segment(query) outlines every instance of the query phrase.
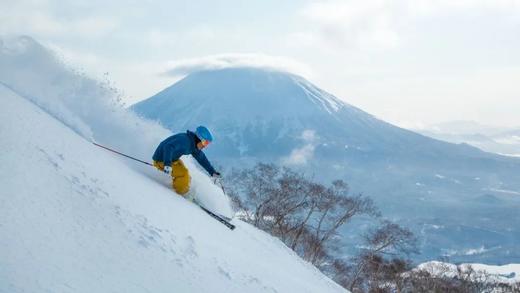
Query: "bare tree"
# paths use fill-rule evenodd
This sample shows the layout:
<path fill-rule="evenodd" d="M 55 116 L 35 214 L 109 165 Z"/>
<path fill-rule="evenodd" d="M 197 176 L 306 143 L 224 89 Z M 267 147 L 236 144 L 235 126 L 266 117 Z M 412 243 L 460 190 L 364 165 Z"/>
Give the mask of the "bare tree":
<path fill-rule="evenodd" d="M 310 180 L 301 173 L 295 172 L 287 168 L 281 168 L 271 164 L 264 164 L 260 163 L 252 168 L 233 172 L 227 181 L 232 184 L 228 191 L 244 215 L 244 220 L 278 237 L 306 260 L 318 265 L 328 258 L 331 250 L 338 245 L 338 230 L 356 216 L 364 214 L 374 216 L 379 215 L 375 206 L 371 200 L 361 195 L 349 196 L 348 184 L 340 180 L 335 181 L 328 187 Z"/>
<path fill-rule="evenodd" d="M 313 238 L 313 246 L 306 257 L 309 260 L 314 264 L 319 264 L 320 257 L 324 249 L 331 248 L 326 246 L 332 244 L 331 241 L 338 233 L 339 228 L 351 220 L 355 216 L 363 215 L 380 216 L 372 200 L 361 195 L 353 196 L 348 196 L 348 187 L 345 182 L 338 180 L 333 182 L 331 187 L 327 188 L 322 194 L 322 199 L 319 203 L 318 208 L 318 214 L 315 225 L 312 229 L 314 233 Z"/>
<path fill-rule="evenodd" d="M 396 265 L 400 263 L 405 265 L 406 261 L 397 257 L 403 255 L 409 256 L 412 253 L 417 253 L 417 239 L 410 230 L 403 228 L 396 224 L 385 220 L 380 226 L 365 235 L 365 247 L 358 256 L 352 260 L 355 266 L 350 277 L 350 281 L 348 288 L 352 291 L 366 290 L 370 289 L 373 290 L 387 286 L 387 283 L 381 283 L 382 281 L 387 282 L 382 276 L 389 273 L 388 270 L 397 267 L 406 268 L 406 265 L 398 266 Z M 384 259 L 384 256 L 394 256 L 393 267 Z M 394 277 L 403 272 L 394 272 Z"/>

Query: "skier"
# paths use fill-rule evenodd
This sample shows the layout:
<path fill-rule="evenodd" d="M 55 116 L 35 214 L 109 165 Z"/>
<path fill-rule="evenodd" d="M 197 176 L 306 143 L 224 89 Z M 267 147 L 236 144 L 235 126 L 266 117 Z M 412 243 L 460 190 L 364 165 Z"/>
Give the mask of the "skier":
<path fill-rule="evenodd" d="M 186 133 L 178 133 L 167 138 L 159 144 L 153 156 L 153 165 L 158 169 L 168 174 L 172 177 L 172 187 L 177 193 L 184 196 L 190 189 L 190 182 L 191 178 L 187 169 L 180 158 L 183 155 L 191 154 L 204 169 L 213 177 L 219 178 L 221 174 L 215 170 L 202 151 L 206 147 L 212 142 L 213 138 L 209 130 L 203 126 L 198 126 L 194 132 L 187 130 Z"/>

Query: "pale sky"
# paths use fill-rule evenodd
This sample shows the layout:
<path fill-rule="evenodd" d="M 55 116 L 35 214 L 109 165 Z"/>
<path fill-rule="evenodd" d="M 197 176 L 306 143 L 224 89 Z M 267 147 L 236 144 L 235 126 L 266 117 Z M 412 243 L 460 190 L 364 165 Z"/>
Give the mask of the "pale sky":
<path fill-rule="evenodd" d="M 434 0 L 282 1 L 266 0 L 252 1 L 210 0 L 202 1 L 150 0 L 118 1 L 84 0 L 71 1 L 51 0 L 0 0 L 0 36 L 27 35 L 58 52 L 67 62 L 98 79 L 107 78 L 123 92 L 126 103 L 130 104 L 149 97 L 178 80 L 182 75 L 201 68 L 216 68 L 243 65 L 276 67 L 302 75 L 318 86 L 345 101 L 389 122 L 406 127 L 413 127 L 450 120 L 472 120 L 484 124 L 499 126 L 520 126 L 520 0 Z"/>

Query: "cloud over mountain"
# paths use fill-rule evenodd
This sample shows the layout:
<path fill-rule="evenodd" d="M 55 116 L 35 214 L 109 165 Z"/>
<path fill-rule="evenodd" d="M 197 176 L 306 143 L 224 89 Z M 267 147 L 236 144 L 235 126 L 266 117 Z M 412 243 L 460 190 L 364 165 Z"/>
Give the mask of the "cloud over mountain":
<path fill-rule="evenodd" d="M 256 68 L 264 68 L 296 73 L 300 75 L 308 77 L 312 74 L 310 67 L 305 64 L 290 58 L 279 56 L 272 56 L 263 54 L 249 53 L 232 53 L 228 54 L 224 54 L 212 55 L 199 58 L 194 58 L 171 61 L 167 66 L 168 69 L 163 74 L 174 76 L 183 76 L 195 72 L 207 70 L 215 70 L 229 68 L 251 67 Z"/>

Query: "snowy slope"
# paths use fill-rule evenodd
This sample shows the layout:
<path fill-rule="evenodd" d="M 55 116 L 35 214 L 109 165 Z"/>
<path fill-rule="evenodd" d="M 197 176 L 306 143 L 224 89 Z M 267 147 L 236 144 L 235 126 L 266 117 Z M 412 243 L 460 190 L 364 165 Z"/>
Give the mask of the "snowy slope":
<path fill-rule="evenodd" d="M 465 271 L 470 267 L 478 273 L 479 272 L 485 273 L 489 275 L 491 281 L 499 283 L 507 283 L 511 284 L 520 282 L 520 264 L 510 264 L 498 266 L 473 263 L 466 263 L 458 265 Z M 426 271 L 434 275 L 454 276 L 457 272 L 457 265 L 454 264 L 436 261 L 432 261 L 423 263 L 417 266 L 416 270 L 421 270 Z"/>
<path fill-rule="evenodd" d="M 2 87 L 0 93 L 3 106 L 0 123 L 1 145 L 0 183 L 1 190 L 0 233 L 6 237 L 0 238 L 0 292 L 147 292 L 202 292 L 210 290 L 214 292 L 342 292 L 342 290 L 311 266 L 303 262 L 279 241 L 237 220 L 238 227 L 234 232 L 229 230 L 152 178 L 135 171 L 110 154 L 95 147 L 40 109 Z"/>
<path fill-rule="evenodd" d="M 52 89 L 38 97 L 37 80 L 26 80 L 27 90 L 22 97 L 18 91 L 24 83 L 22 79 L 19 83 L 0 84 L 0 138 L 0 248 L 0 292 L 344 292 L 344 290 L 299 258 L 279 241 L 245 223 L 235 220 L 237 230 L 231 231 L 170 190 L 167 178 L 162 174 L 128 162 L 92 145 L 85 137 L 85 133 L 109 141 L 112 132 L 128 150 L 138 153 L 154 146 L 150 144 L 142 146 L 139 139 L 135 139 L 135 147 L 130 137 L 133 130 L 142 126 L 137 119 L 125 127 L 118 114 L 104 109 L 105 121 L 90 124 L 88 117 L 77 117 L 76 123 L 71 123 L 75 106 L 72 102 L 62 109 L 64 99 L 54 98 Z M 193 170 L 195 186 L 205 192 L 218 192 L 203 173 Z M 82 103 L 84 112 L 101 105 L 89 99 L 92 104 Z M 81 125 L 86 132 L 77 131 L 74 125 Z M 73 109 L 64 116 L 63 109 Z M 126 130 L 128 137 L 120 136 Z M 146 143 L 155 141 L 151 137 Z"/>

